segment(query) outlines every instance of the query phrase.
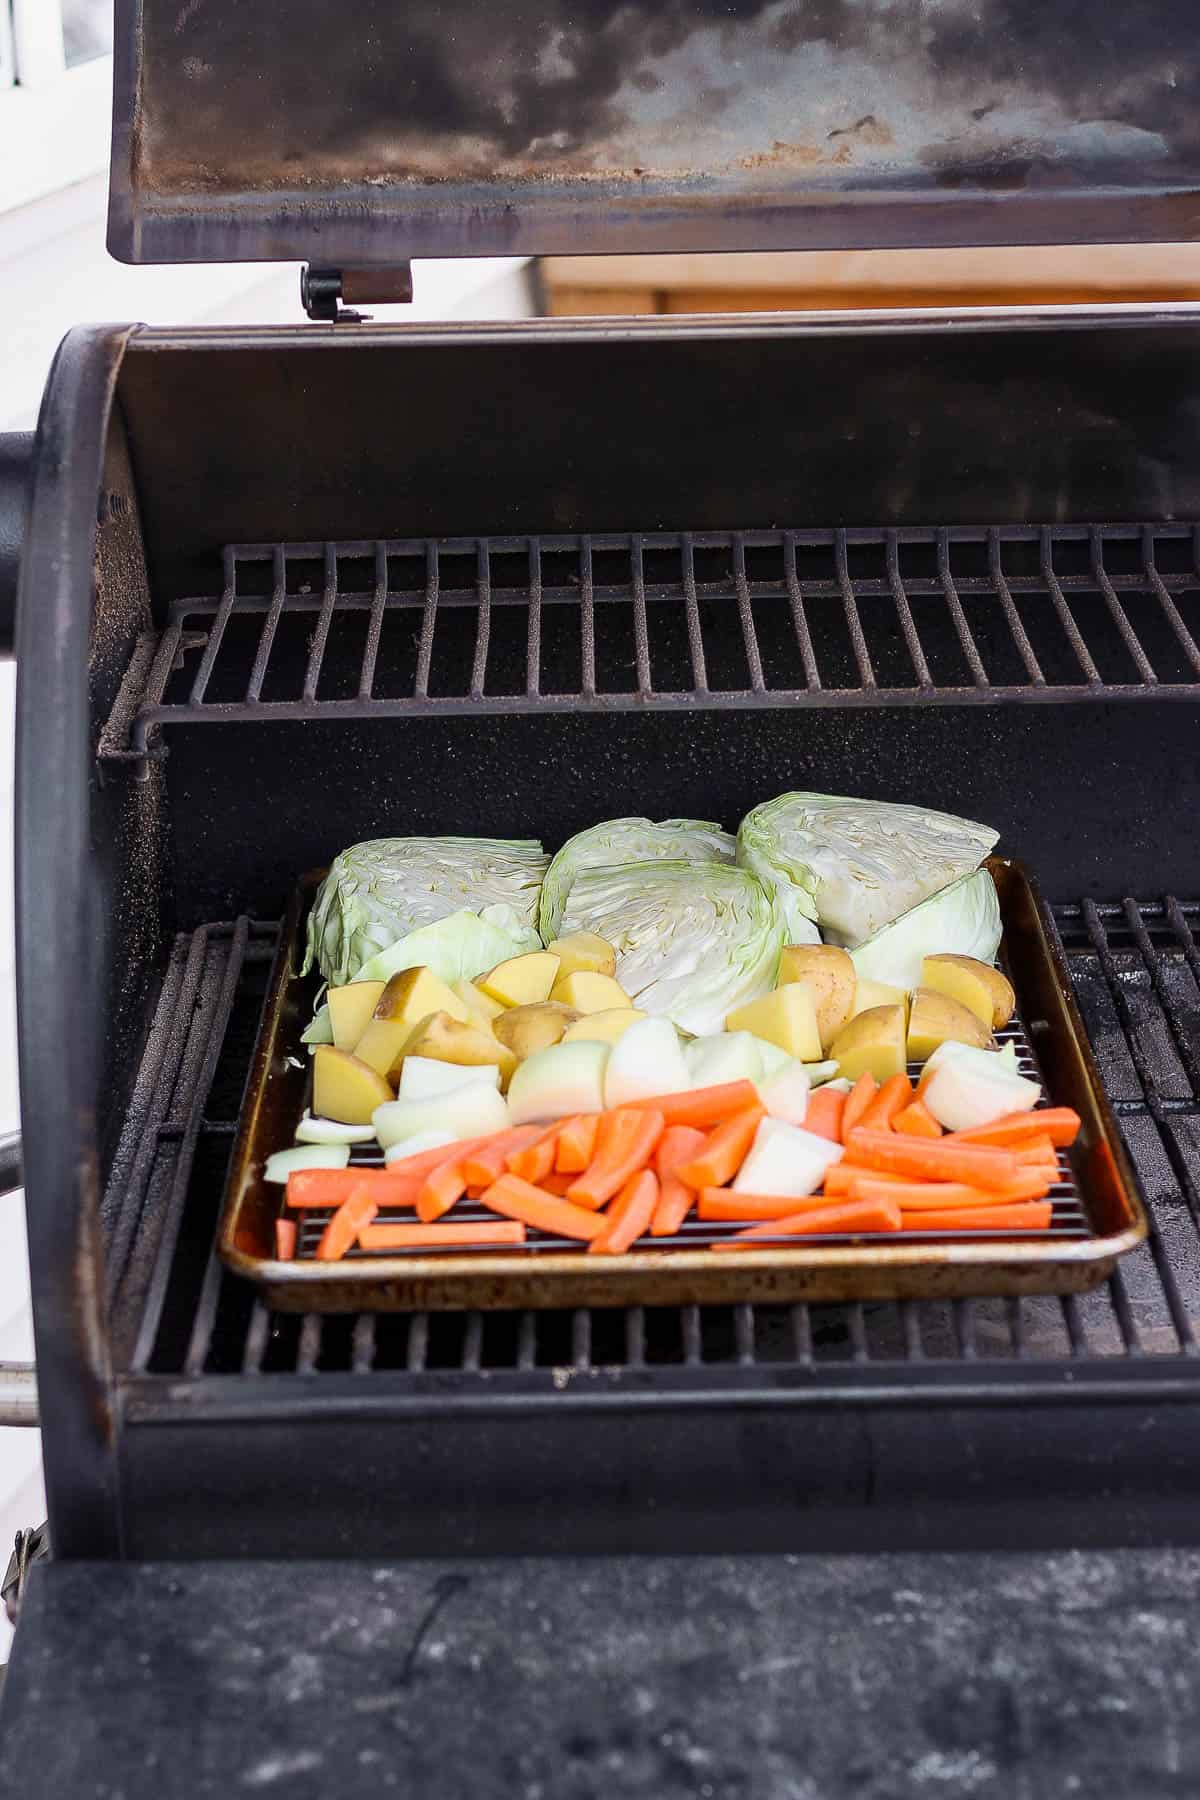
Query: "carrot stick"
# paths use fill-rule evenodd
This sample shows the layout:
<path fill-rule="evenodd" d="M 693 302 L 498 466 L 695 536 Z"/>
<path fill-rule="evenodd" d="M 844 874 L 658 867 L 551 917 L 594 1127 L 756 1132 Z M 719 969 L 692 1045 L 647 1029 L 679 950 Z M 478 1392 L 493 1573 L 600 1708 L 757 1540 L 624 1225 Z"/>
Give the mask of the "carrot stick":
<path fill-rule="evenodd" d="M 338 1208 L 324 1230 L 315 1254 L 318 1261 L 339 1261 L 355 1243 L 361 1230 L 372 1222 L 378 1211 L 378 1204 L 371 1186 L 361 1181 Z"/>
<path fill-rule="evenodd" d="M 423 1224 L 432 1224 L 450 1209 L 465 1192 L 467 1184 L 460 1157 L 450 1156 L 425 1178 L 417 1198 L 416 1209 L 418 1217 Z"/>
<path fill-rule="evenodd" d="M 712 1131 L 700 1153 L 690 1161 L 679 1165 L 675 1171 L 677 1178 L 690 1188 L 719 1187 L 731 1180 L 745 1159 L 765 1113 L 761 1106 L 754 1106 L 734 1115 Z"/>
<path fill-rule="evenodd" d="M 359 1233 L 359 1244 L 364 1249 L 377 1251 L 431 1248 L 461 1244 L 482 1245 L 524 1243 L 526 1236 L 525 1226 L 518 1221 L 498 1220 L 417 1225 L 404 1223 L 366 1226 Z"/>
<path fill-rule="evenodd" d="M 979 1126 L 952 1134 L 958 1142 L 1006 1147 L 1013 1146 L 1026 1147 L 1033 1138 L 1048 1135 L 1054 1147 L 1068 1147 L 1074 1142 L 1081 1125 L 1080 1116 L 1070 1107 L 1038 1108 L 1030 1112 L 1009 1115 L 984 1126 Z"/>
<path fill-rule="evenodd" d="M 508 1154 L 506 1161 L 508 1171 L 533 1184 L 537 1184 L 554 1170 L 557 1138 L 562 1123 L 557 1121 L 545 1127 L 532 1141 L 521 1148 Z"/>
<path fill-rule="evenodd" d="M 713 1246 L 716 1251 L 762 1248 L 762 1240 L 787 1235 L 817 1235 L 833 1233 L 892 1232 L 901 1229 L 901 1210 L 891 1201 L 846 1202 L 807 1212 L 799 1212 L 784 1218 L 757 1225 Z"/>
<path fill-rule="evenodd" d="M 751 1081 L 741 1080 L 696 1090 L 671 1094 L 642 1101 L 630 1101 L 630 1108 L 651 1108 L 662 1114 L 666 1125 L 686 1125 L 702 1128 L 712 1128 L 737 1112 L 758 1104 L 757 1090 Z"/>
<path fill-rule="evenodd" d="M 565 1197 L 575 1178 L 573 1174 L 556 1172 L 544 1177 L 537 1185 L 543 1191 L 559 1198 Z M 596 1210 L 591 1207 L 586 1210 Z"/>
<path fill-rule="evenodd" d="M 549 1194 L 511 1174 L 505 1174 L 490 1186 L 481 1197 L 482 1203 L 491 1210 L 553 1235 L 588 1241 L 598 1237 L 606 1228 L 606 1219 Z"/>
<path fill-rule="evenodd" d="M 838 1089 L 823 1087 L 810 1095 L 802 1128 L 835 1143 L 840 1143 L 842 1120 L 847 1096 Z"/>
<path fill-rule="evenodd" d="M 902 1231 L 936 1231 L 940 1233 L 985 1230 L 1029 1231 L 1049 1228 L 1052 1216 L 1052 1206 L 1049 1200 L 969 1209 L 961 1211 L 953 1210 L 934 1212 L 902 1212 Z"/>
<path fill-rule="evenodd" d="M 594 1154 L 600 1115 L 586 1115 L 578 1115 L 565 1121 L 560 1130 L 557 1141 L 555 1164 L 556 1171 L 560 1173 L 581 1173 L 586 1169 Z"/>
<path fill-rule="evenodd" d="M 1017 1183 L 1001 1191 L 981 1189 L 964 1184 L 914 1183 L 910 1185 L 876 1181 L 870 1174 L 860 1173 L 849 1188 L 849 1197 L 859 1199 L 893 1198 L 904 1211 L 937 1213 L 952 1210 L 1021 1203 L 1043 1199 L 1048 1184 L 1038 1176 Z"/>
<path fill-rule="evenodd" d="M 381 1207 L 403 1207 L 415 1205 L 421 1182 L 409 1176 L 397 1176 L 394 1170 L 351 1166 L 342 1170 L 316 1169 L 295 1171 L 288 1178 L 286 1196 L 288 1208 L 301 1210 L 336 1207 L 361 1185 L 367 1184 Z M 444 1161 L 452 1147 L 448 1145 L 435 1153 L 438 1162 Z"/>
<path fill-rule="evenodd" d="M 832 1202 L 826 1196 L 790 1197 L 736 1193 L 726 1187 L 702 1189 L 697 1200 L 697 1217 L 704 1222 L 731 1221 L 755 1222 L 763 1220 L 790 1217 L 804 1211 L 826 1210 Z"/>
<path fill-rule="evenodd" d="M 868 1071 L 860 1075 L 849 1095 L 847 1095 L 842 1118 L 842 1143 L 848 1142 L 848 1134 L 856 1127 L 864 1113 L 875 1097 L 878 1091 L 878 1084 L 874 1076 Z"/>
<path fill-rule="evenodd" d="M 1016 1179 L 1019 1167 L 1013 1154 L 1004 1150 L 975 1144 L 961 1145 L 952 1137 L 929 1141 L 907 1138 L 897 1134 L 854 1130 L 848 1135 L 847 1158 L 850 1163 L 926 1180 L 951 1180 L 989 1188 L 1005 1188 Z"/>
<path fill-rule="evenodd" d="M 1023 1166 L 1043 1163 L 1057 1167 L 1058 1163 L 1057 1152 L 1048 1134 L 1028 1141 L 1025 1145 L 1013 1145 L 1019 1163 Z"/>
<path fill-rule="evenodd" d="M 275 1237 L 275 1255 L 278 1260 L 291 1260 L 295 1257 L 298 1232 L 296 1223 L 292 1220 L 282 1217 L 275 1219 L 274 1233 Z"/>
<path fill-rule="evenodd" d="M 645 1169 L 630 1178 L 606 1217 L 606 1229 L 589 1244 L 589 1253 L 616 1255 L 625 1253 L 650 1227 L 659 1201 L 659 1180 L 650 1169 Z"/>
<path fill-rule="evenodd" d="M 695 1193 L 677 1178 L 675 1171 L 678 1166 L 697 1155 L 705 1143 L 705 1133 L 688 1126 L 672 1126 L 665 1130 L 655 1153 L 655 1166 L 660 1182 L 660 1193 L 650 1233 L 658 1237 L 672 1235 L 678 1231 L 695 1200 Z"/>
<path fill-rule="evenodd" d="M 574 1181 L 567 1196 L 584 1206 L 603 1204 L 621 1191 L 632 1176 L 640 1172 L 649 1161 L 664 1130 L 662 1111 L 629 1107 L 616 1109 L 601 1115 L 597 1134 L 595 1155 L 587 1170 Z"/>
<path fill-rule="evenodd" d="M 464 1156 L 493 1142 L 502 1133 L 489 1133 L 478 1137 L 459 1141 L 441 1147 L 419 1152 L 402 1159 L 398 1159 L 386 1166 L 385 1174 L 400 1178 L 425 1176 L 452 1153 Z"/>
<path fill-rule="evenodd" d="M 913 1097 L 912 1085 L 906 1073 L 899 1073 L 885 1080 L 857 1122 L 857 1128 L 885 1131 L 891 1129 L 895 1116 L 910 1103 Z"/>
<path fill-rule="evenodd" d="M 468 1191 L 473 1188 L 482 1189 L 506 1172 L 506 1158 L 509 1153 L 521 1149 L 541 1135 L 542 1127 L 535 1125 L 528 1125 L 513 1128 L 500 1133 L 477 1148 L 459 1156 Z M 447 1146 L 446 1155 L 454 1153 L 457 1146 Z"/>
<path fill-rule="evenodd" d="M 941 1126 L 919 1098 L 900 1111 L 892 1121 L 892 1129 L 902 1135 L 931 1139 L 937 1139 L 943 1135 Z"/>

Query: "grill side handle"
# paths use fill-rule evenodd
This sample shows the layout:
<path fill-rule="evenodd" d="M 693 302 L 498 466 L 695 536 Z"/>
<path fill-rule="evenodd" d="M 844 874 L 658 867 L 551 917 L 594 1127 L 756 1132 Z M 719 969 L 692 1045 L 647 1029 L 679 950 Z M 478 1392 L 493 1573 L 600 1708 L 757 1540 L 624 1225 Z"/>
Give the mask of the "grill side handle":
<path fill-rule="evenodd" d="M 0 433 L 0 658 L 14 655 L 17 586 L 27 513 L 34 438 L 32 433 Z"/>

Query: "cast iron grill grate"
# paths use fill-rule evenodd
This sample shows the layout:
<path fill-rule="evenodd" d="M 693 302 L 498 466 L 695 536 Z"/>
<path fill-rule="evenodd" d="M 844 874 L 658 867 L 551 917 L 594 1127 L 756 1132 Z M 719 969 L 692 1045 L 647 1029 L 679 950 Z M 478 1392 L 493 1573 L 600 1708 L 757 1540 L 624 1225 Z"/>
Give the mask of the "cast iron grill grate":
<path fill-rule="evenodd" d="M 164 728 L 175 724 L 450 715 L 469 709 L 500 713 L 658 708 L 944 704 L 1200 697 L 1200 525 L 794 530 L 236 545 L 225 549 L 220 593 L 177 600 L 162 631 L 140 639 L 100 745 L 101 759 L 137 763 L 162 752 Z"/>
<path fill-rule="evenodd" d="M 1197 1367 L 1200 1286 L 1200 902 L 1081 902 L 1054 911 L 1085 1021 L 1152 1215 L 1150 1237 L 1095 1294 L 1076 1297 L 832 1306 L 670 1307 L 535 1313 L 412 1314 L 324 1318 L 270 1314 L 248 1284 L 225 1273 L 214 1252 L 215 1227 L 276 928 L 246 921 L 208 926 L 177 941 L 146 1059 L 105 1198 L 117 1345 L 123 1368 L 137 1377 L 298 1376 L 314 1381 L 326 1370 L 421 1381 L 443 1371 L 492 1393 L 504 1379 L 541 1392 L 586 1372 L 669 1381 L 702 1372 L 708 1386 L 787 1373 L 837 1386 L 878 1365 L 894 1370 L 959 1366 L 965 1378 L 1005 1380 L 1009 1399 L 1013 1377 L 1123 1363 L 1137 1380 L 1173 1364 Z"/>

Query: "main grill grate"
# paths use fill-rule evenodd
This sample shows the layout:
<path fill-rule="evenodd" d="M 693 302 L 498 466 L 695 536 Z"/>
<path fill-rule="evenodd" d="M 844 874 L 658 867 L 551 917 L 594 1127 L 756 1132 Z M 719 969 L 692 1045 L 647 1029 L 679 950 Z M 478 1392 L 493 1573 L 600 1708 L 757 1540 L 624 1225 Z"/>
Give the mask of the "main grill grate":
<path fill-rule="evenodd" d="M 453 715 L 468 708 L 499 712 L 711 707 L 907 705 L 1200 696 L 1200 525 L 794 530 L 238 545 L 225 549 L 221 592 L 177 600 L 162 631 L 141 637 L 99 747 L 104 760 L 138 762 L 161 752 L 164 726 L 244 720 Z"/>
<path fill-rule="evenodd" d="M 1060 906 L 1055 914 L 1088 1030 L 1149 1205 L 1151 1234 L 1099 1291 L 1080 1297 L 830 1306 L 671 1307 L 551 1312 L 369 1315 L 341 1317 L 271 1315 L 251 1286 L 224 1271 L 213 1248 L 225 1176 L 276 931 L 248 921 L 209 926 L 178 941 L 106 1197 L 117 1351 L 124 1369 L 138 1376 L 317 1376 L 324 1371 L 391 1372 L 394 1378 L 444 1371 L 494 1387 L 504 1377 L 539 1388 L 562 1385 L 563 1371 L 639 1371 L 639 1382 L 702 1369 L 708 1383 L 786 1367 L 835 1382 L 873 1365 L 969 1364 L 974 1378 L 990 1363 L 1012 1376 L 1018 1367 L 1125 1361 L 1147 1371 L 1196 1358 L 1200 1320 L 1200 1131 L 1200 904 L 1171 900 Z"/>

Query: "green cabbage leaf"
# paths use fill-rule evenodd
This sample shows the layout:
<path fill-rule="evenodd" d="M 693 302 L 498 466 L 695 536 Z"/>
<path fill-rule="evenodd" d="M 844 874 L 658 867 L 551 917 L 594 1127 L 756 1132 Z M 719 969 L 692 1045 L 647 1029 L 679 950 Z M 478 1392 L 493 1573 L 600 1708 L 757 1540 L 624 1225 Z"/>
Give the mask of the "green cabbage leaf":
<path fill-rule="evenodd" d="M 563 934 L 562 919 L 571 885 L 584 869 L 647 862 L 661 858 L 675 861 L 730 864 L 735 860 L 736 839 L 714 822 L 674 818 L 657 822 L 638 816 L 604 821 L 570 838 L 552 859 L 544 880 L 539 909 L 539 928 L 545 944 Z"/>

